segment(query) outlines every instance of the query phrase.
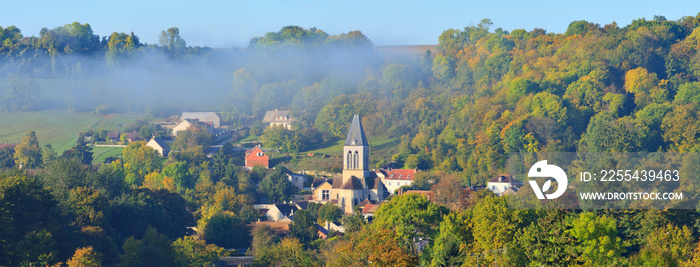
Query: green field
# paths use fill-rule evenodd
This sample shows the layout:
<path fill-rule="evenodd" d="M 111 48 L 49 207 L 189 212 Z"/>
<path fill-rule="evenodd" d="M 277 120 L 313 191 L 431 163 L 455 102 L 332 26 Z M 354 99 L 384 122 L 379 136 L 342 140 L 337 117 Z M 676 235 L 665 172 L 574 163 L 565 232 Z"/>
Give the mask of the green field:
<path fill-rule="evenodd" d="M 49 143 L 59 155 L 64 151 L 72 147 L 77 139 L 78 132 L 93 129 L 91 130 L 107 129 L 111 131 L 120 130 L 120 125 L 127 125 L 139 119 L 138 117 L 122 115 L 100 115 L 81 113 L 71 113 L 65 110 L 51 110 L 49 111 L 23 112 L 0 112 L 0 142 L 4 143 L 7 142 L 12 143 L 19 142 L 26 133 L 32 130 L 36 132 L 41 145 Z"/>
<path fill-rule="evenodd" d="M 297 160 L 285 165 L 291 169 L 321 170 L 326 170 L 332 166 L 338 166 L 342 167 L 342 153 L 345 140 L 340 140 L 322 143 L 308 149 L 308 150 L 301 152 Z M 370 168 L 374 168 L 375 164 L 381 160 L 390 162 L 393 154 L 397 153 L 400 142 L 400 138 L 391 138 L 379 137 L 370 140 Z M 271 163 L 278 163 L 289 159 L 284 157 L 284 154 L 278 153 L 277 157 L 283 157 L 283 159 L 272 160 Z M 313 157 L 307 156 L 313 153 Z"/>
<path fill-rule="evenodd" d="M 119 157 L 122 153 L 124 149 L 123 147 L 93 147 L 93 162 L 96 163 L 103 163 L 107 157 Z"/>

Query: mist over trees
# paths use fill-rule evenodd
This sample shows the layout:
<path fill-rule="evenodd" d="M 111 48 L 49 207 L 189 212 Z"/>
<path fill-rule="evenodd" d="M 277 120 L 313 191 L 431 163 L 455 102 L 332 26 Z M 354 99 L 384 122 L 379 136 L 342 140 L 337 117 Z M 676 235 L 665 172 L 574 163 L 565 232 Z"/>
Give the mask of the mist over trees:
<path fill-rule="evenodd" d="M 261 216 L 251 205 L 263 197 L 278 201 L 289 200 L 294 192 L 282 168 L 270 172 L 258 167 L 247 173 L 240 168 L 242 157 L 228 144 L 209 160 L 203 151 L 211 141 L 202 129 L 193 129 L 172 143 L 182 153 L 164 160 L 142 142 L 132 142 L 124 149 L 122 158 L 106 164 L 91 165 L 93 154 L 82 138 L 63 153 L 41 143 L 31 131 L 15 149 L 0 152 L 0 265 L 40 265 L 80 261 L 117 265 L 178 266 L 209 265 L 219 257 L 240 252 L 229 248 L 252 247 L 256 265 L 339 266 L 362 264 L 453 266 L 497 263 L 506 266 L 577 265 L 644 266 L 699 266 L 700 214 L 694 210 L 520 210 L 507 207 L 508 196 L 496 197 L 489 190 L 468 191 L 462 186 L 481 185 L 506 169 L 508 153 L 570 151 L 661 151 L 696 152 L 700 149 L 700 15 L 672 21 L 661 16 L 633 21 L 629 26 L 573 21 L 564 34 L 547 33 L 544 29 L 493 30 L 490 19 L 459 29 L 448 29 L 439 36 L 437 48 L 418 55 L 392 56 L 377 53 L 371 41 L 358 30 L 333 36 L 317 28 L 290 26 L 252 38 L 247 48 L 221 49 L 188 46 L 177 28 L 163 29 L 158 44 L 144 44 L 132 32 L 95 36 L 89 24 L 74 23 L 41 31 L 39 36 L 26 37 L 14 26 L 0 28 L 0 108 L 13 112 L 67 108 L 74 112 L 141 113 L 167 117 L 185 110 L 220 111 L 226 124 L 251 127 L 250 133 L 267 135 L 259 140 L 293 156 L 303 152 L 306 144 L 343 139 L 352 114 L 361 114 L 367 136 L 398 138 L 397 152 L 376 162 L 380 166 L 394 160 L 399 167 L 422 169 L 416 176 L 415 188 L 443 192 L 431 201 L 419 195 L 396 196 L 375 213 L 374 222 L 366 224 L 361 215 L 342 218 L 349 228 L 347 237 L 319 240 L 314 223 L 340 220 L 337 210 L 312 204 L 296 214 L 291 237 L 280 238 L 268 227 L 248 228 Z M 259 121 L 266 110 L 289 109 L 299 122 L 293 130 L 265 129 Z M 700 161 L 695 154 L 688 154 L 682 167 L 694 171 Z M 425 241 L 422 252 L 415 248 L 416 240 Z M 692 184 L 679 185 L 695 194 Z M 191 237 L 193 227 L 200 231 Z"/>

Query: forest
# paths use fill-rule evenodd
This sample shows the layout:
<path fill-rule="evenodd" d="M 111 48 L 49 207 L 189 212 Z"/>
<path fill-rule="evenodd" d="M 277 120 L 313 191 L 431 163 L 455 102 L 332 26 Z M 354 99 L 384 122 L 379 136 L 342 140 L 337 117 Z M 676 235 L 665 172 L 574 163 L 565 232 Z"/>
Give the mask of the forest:
<path fill-rule="evenodd" d="M 73 112 L 142 113 L 160 117 L 215 106 L 228 124 L 257 131 L 264 142 L 294 156 L 313 143 L 343 139 L 353 114 L 361 114 L 368 138 L 395 137 L 401 140 L 391 158 L 373 160 L 378 167 L 394 161 L 399 167 L 422 169 L 412 188 L 433 191 L 435 199 L 412 194 L 395 196 L 381 206 L 369 224 L 358 214 L 343 215 L 332 205 L 312 206 L 296 214 L 287 237 L 278 237 L 271 228 L 248 226 L 260 218 L 253 205 L 260 198 L 282 203 L 294 194 L 281 168 L 246 172 L 240 168 L 242 157 L 227 145 L 209 160 L 201 147 L 208 142 L 197 129 L 178 138 L 179 156 L 162 160 L 142 142 L 131 142 L 119 160 L 93 166 L 91 149 L 80 136 L 74 147 L 59 155 L 29 132 L 14 150 L 0 150 L 0 249 L 0 265 L 17 266 L 53 265 L 82 266 L 210 266 L 219 256 L 253 254 L 256 266 L 419 266 L 469 266 L 497 264 L 501 266 L 700 266 L 700 215 L 696 209 L 661 210 L 629 209 L 564 210 L 508 209 L 508 196 L 498 197 L 486 190 L 470 191 L 468 186 L 478 186 L 506 170 L 509 152 L 689 152 L 693 171 L 700 166 L 700 124 L 700 14 L 671 21 L 662 16 L 638 19 L 623 27 L 614 22 L 604 25 L 583 21 L 571 21 L 565 33 L 548 33 L 543 29 L 494 30 L 489 19 L 462 29 L 447 29 L 440 35 L 435 51 L 413 56 L 391 57 L 377 54 L 371 41 L 358 30 L 333 36 L 319 29 L 290 26 L 251 39 L 247 48 L 221 49 L 187 46 L 175 27 L 162 31 L 158 44 L 143 44 L 132 32 L 100 37 L 93 33 L 89 24 L 74 23 L 41 31 L 40 36 L 25 37 L 16 26 L 0 27 L 0 73 L 7 77 L 0 106 L 6 112 L 67 108 Z M 299 122 L 292 131 L 273 128 L 261 131 L 259 122 L 266 110 L 288 109 Z M 348 231 L 324 240 L 317 237 L 315 223 L 340 220 Z"/>

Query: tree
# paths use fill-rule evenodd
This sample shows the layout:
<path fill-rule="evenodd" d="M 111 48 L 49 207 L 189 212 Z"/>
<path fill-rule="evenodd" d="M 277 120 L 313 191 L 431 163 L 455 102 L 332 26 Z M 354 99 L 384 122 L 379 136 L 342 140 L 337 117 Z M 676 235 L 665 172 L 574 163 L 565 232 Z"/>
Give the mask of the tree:
<path fill-rule="evenodd" d="M 403 246 L 412 247 L 414 243 L 423 240 L 431 240 L 437 231 L 438 227 L 443 215 L 448 214 L 448 209 L 434 204 L 421 195 L 417 194 L 405 194 L 400 196 L 392 198 L 390 202 L 382 204 L 374 217 L 373 225 L 378 228 L 392 229 L 396 232 L 396 236 Z"/>
<path fill-rule="evenodd" d="M 92 147 L 87 146 L 87 143 L 85 142 L 83 134 L 80 134 L 76 143 L 70 150 L 65 150 L 62 156 L 65 158 L 74 158 L 79 160 L 82 164 L 87 165 L 91 165 L 93 157 Z"/>
<path fill-rule="evenodd" d="M 143 181 L 145 175 L 150 173 L 155 170 L 160 168 L 160 158 L 156 150 L 147 146 L 143 141 L 131 142 L 123 151 L 122 156 L 123 164 L 126 176 L 127 182 L 133 185 L 140 185 Z"/>
<path fill-rule="evenodd" d="M 188 167 L 187 162 L 175 162 L 170 164 L 163 169 L 162 173 L 164 176 L 173 180 L 178 189 L 182 190 L 187 189 L 193 189 L 196 182 L 195 177 L 190 172 Z"/>
<path fill-rule="evenodd" d="M 120 256 L 121 264 L 123 266 L 173 266 L 174 260 L 174 252 L 170 242 L 165 235 L 161 234 L 153 227 L 148 227 L 144 234 L 142 239 L 136 239 L 132 236 L 127 239 L 126 240 L 123 245 L 124 254 Z"/>
<path fill-rule="evenodd" d="M 318 218 L 323 220 L 327 222 L 336 222 L 341 218 L 344 213 L 342 209 L 336 205 L 332 203 L 328 202 L 320 207 L 318 211 Z"/>
<path fill-rule="evenodd" d="M 66 263 L 67 266 L 72 267 L 102 267 L 101 258 L 101 253 L 95 250 L 91 246 L 76 249 L 74 255 Z"/>
<path fill-rule="evenodd" d="M 184 39 L 180 36 L 178 27 L 172 27 L 164 31 L 161 31 L 159 38 L 159 43 L 163 50 L 165 52 L 172 57 L 176 57 L 183 53 L 186 48 L 186 43 Z"/>
<path fill-rule="evenodd" d="M 303 244 L 308 244 L 312 241 L 318 238 L 318 230 L 316 226 L 316 219 L 314 215 L 310 212 L 306 210 L 298 210 L 294 215 L 294 220 L 290 226 L 290 235 L 296 238 Z"/>
<path fill-rule="evenodd" d="M 250 246 L 250 230 L 246 224 L 230 212 L 223 212 L 215 215 L 210 219 L 204 228 L 204 239 L 209 242 L 225 248 L 244 248 Z"/>
<path fill-rule="evenodd" d="M 40 167 L 42 163 L 41 149 L 38 142 L 36 134 L 34 131 L 30 131 L 22 138 L 20 143 L 15 147 L 15 151 L 14 155 L 15 163 L 20 169 L 25 168 L 31 169 Z"/>
<path fill-rule="evenodd" d="M 180 238 L 179 238 L 172 243 L 172 246 L 175 258 L 174 260 L 177 266 L 201 266 L 199 267 L 211 266 L 218 261 L 219 257 L 225 256 L 227 251 L 223 248 L 217 246 L 213 244 L 208 244 L 203 240 L 198 239 L 193 236 L 185 236 Z"/>
<path fill-rule="evenodd" d="M 289 180 L 287 176 L 287 169 L 283 167 L 277 167 L 273 172 L 269 174 L 261 181 L 259 186 L 259 190 L 263 192 L 267 197 L 268 202 L 273 203 L 277 203 L 290 200 L 293 194 L 296 193 L 296 189 L 292 183 Z"/>
<path fill-rule="evenodd" d="M 612 264 L 622 251 L 621 241 L 617 234 L 617 228 L 615 219 L 605 216 L 600 217 L 593 213 L 589 212 L 581 213 L 579 217 L 572 221 L 569 225 L 571 229 L 566 231 L 578 241 L 579 261 L 590 266 L 602 264 Z"/>
<path fill-rule="evenodd" d="M 682 263 L 692 258 L 692 246 L 695 238 L 692 237 L 692 230 L 685 226 L 681 228 L 675 226 L 671 224 L 668 224 L 664 227 L 657 228 L 645 238 L 643 247 L 637 256 L 636 262 L 640 266 L 681 266 Z"/>
<path fill-rule="evenodd" d="M 365 228 L 359 232 L 351 233 L 347 239 L 338 241 L 330 248 L 322 252 L 322 257 L 326 262 L 326 266 L 410 266 L 418 266 L 418 257 L 408 248 L 395 241 L 398 237 L 396 232 L 386 228 L 372 229 Z"/>
<path fill-rule="evenodd" d="M 366 223 L 365 219 L 363 215 L 358 213 L 354 213 L 356 214 L 351 214 L 344 217 L 343 218 L 343 226 L 345 229 L 347 234 L 348 233 L 353 233 L 359 231 L 364 227 Z"/>
<path fill-rule="evenodd" d="M 44 167 L 50 166 L 52 162 L 56 159 L 57 155 L 53 148 L 50 144 L 45 144 L 42 150 L 42 162 Z"/>
<path fill-rule="evenodd" d="M 44 188 L 42 183 L 36 179 L 20 176 L 0 177 L 0 265 L 14 266 L 19 265 L 24 261 L 38 263 L 40 256 L 47 260 L 56 256 L 54 239 L 51 233 L 46 229 L 57 229 L 59 216 L 58 203 L 48 189 Z M 50 264 L 50 261 L 43 264 Z"/>
<path fill-rule="evenodd" d="M 18 111 L 31 111 L 39 97 L 39 92 L 40 90 L 38 82 L 31 80 L 24 80 L 20 81 L 15 79 L 10 79 L 4 97 L 0 98 L 0 109 L 11 112 Z"/>

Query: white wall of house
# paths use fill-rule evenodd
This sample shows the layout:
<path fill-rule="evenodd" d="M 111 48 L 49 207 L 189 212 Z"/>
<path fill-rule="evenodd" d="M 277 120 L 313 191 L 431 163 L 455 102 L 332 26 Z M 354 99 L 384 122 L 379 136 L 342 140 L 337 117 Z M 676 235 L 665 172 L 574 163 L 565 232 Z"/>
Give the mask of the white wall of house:
<path fill-rule="evenodd" d="M 512 186 L 512 184 L 511 183 L 503 182 L 487 182 L 487 188 L 492 191 L 496 194 L 499 195 L 503 193 L 506 189 Z"/>

